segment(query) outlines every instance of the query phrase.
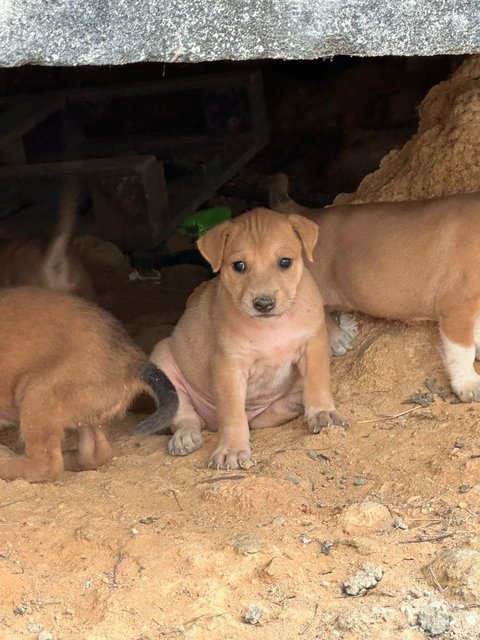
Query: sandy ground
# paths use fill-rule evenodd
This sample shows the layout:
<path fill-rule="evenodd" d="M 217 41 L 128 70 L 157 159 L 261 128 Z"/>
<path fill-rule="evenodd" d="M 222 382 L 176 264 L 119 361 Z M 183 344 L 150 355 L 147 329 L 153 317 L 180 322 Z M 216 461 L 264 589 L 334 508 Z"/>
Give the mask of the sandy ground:
<path fill-rule="evenodd" d="M 66 473 L 57 483 L 41 485 L 0 481 L 0 637 L 4 640 L 149 640 L 167 638 L 292 640 L 296 638 L 413 640 L 429 634 L 418 626 L 424 610 L 433 604 L 445 608 L 447 621 L 438 637 L 470 640 L 480 637 L 480 609 L 453 596 L 449 589 L 440 591 L 434 572 L 421 570 L 444 550 L 459 547 L 476 548 L 480 542 L 479 501 L 480 440 L 478 406 L 455 404 L 453 396 L 433 395 L 433 403 L 425 407 L 401 403 L 419 391 L 426 392 L 425 380 L 435 379 L 438 386 L 448 387 L 439 356 L 435 327 L 427 324 L 407 326 L 359 317 L 360 330 L 353 353 L 332 362 L 333 386 L 338 405 L 351 422 L 349 431 L 335 426 L 313 437 L 300 420 L 252 434 L 256 465 L 247 471 L 219 472 L 205 468 L 217 436 L 206 433 L 204 447 L 187 458 L 172 458 L 166 452 L 167 436 L 143 438 L 131 435 L 140 415 L 131 414 L 110 429 L 116 455 L 108 466 L 92 472 Z M 168 331 L 180 313 L 186 294 L 175 277 L 169 283 L 135 282 L 123 286 L 122 296 L 104 298 L 144 344 Z M 384 574 L 377 586 L 351 597 L 345 593 L 344 582 L 368 564 Z M 15 447 L 15 429 L 1 432 L 1 444 Z"/>

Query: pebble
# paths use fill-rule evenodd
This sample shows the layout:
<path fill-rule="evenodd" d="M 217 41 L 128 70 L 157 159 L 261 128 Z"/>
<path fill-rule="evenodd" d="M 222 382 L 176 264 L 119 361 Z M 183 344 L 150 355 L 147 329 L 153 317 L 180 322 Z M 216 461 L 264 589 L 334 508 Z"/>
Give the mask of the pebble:
<path fill-rule="evenodd" d="M 408 526 L 406 522 L 400 518 L 396 518 L 393 525 L 395 529 L 408 530 Z"/>
<path fill-rule="evenodd" d="M 41 632 L 41 625 L 35 622 L 29 622 L 26 627 L 28 632 L 32 633 L 36 633 L 37 634 Z"/>
<path fill-rule="evenodd" d="M 383 576 L 383 568 L 378 565 L 373 565 L 367 564 L 359 571 L 357 573 L 346 580 L 343 585 L 343 590 L 347 595 L 354 596 L 364 595 L 369 590 L 376 586 Z"/>
<path fill-rule="evenodd" d="M 275 526 L 280 526 L 286 523 L 286 519 L 284 516 L 280 515 L 275 517 L 274 517 L 271 522 L 272 525 Z"/>
<path fill-rule="evenodd" d="M 51 633 L 47 631 L 44 630 L 40 632 L 37 637 L 37 640 L 53 640 L 53 637 Z"/>
<path fill-rule="evenodd" d="M 312 450 L 308 450 L 307 454 L 311 459 L 316 460 L 318 457 L 318 453 L 316 451 Z"/>
<path fill-rule="evenodd" d="M 440 635 L 448 630 L 450 626 L 451 617 L 447 605 L 442 602 L 432 602 L 421 609 L 418 614 L 418 623 L 421 628 L 432 636 L 436 636 Z"/>
<path fill-rule="evenodd" d="M 233 543 L 234 549 L 239 553 L 245 555 L 253 554 L 257 553 L 262 550 L 264 545 L 263 540 L 252 534 L 243 534 L 236 537 Z"/>
<path fill-rule="evenodd" d="M 258 624 L 263 613 L 263 609 L 255 605 L 250 605 L 244 616 L 244 622 L 253 625 Z"/>
<path fill-rule="evenodd" d="M 469 492 L 472 487 L 468 484 L 462 484 L 461 486 L 460 484 L 458 491 L 463 494 Z"/>
<path fill-rule="evenodd" d="M 300 483 L 300 478 L 297 477 L 297 476 L 289 474 L 289 475 L 286 476 L 286 480 L 291 483 L 296 485 Z"/>
<path fill-rule="evenodd" d="M 334 545 L 333 541 L 329 540 L 326 540 L 322 542 L 321 546 L 321 550 L 322 554 L 327 555 L 329 555 Z"/>
<path fill-rule="evenodd" d="M 310 538 L 305 534 L 301 534 L 300 537 L 300 541 L 303 545 L 307 545 L 311 543 L 311 538 Z"/>
<path fill-rule="evenodd" d="M 362 477 L 356 477 L 355 479 L 354 477 L 353 484 L 355 486 L 362 486 L 366 484 L 366 479 Z"/>

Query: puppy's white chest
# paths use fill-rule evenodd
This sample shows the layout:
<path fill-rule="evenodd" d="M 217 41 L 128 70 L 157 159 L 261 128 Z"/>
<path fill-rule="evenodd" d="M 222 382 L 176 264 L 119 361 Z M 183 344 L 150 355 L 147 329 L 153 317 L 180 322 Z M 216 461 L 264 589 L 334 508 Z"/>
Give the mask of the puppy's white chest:
<path fill-rule="evenodd" d="M 254 404 L 273 401 L 278 397 L 284 394 L 291 386 L 293 382 L 295 370 L 295 364 L 291 361 L 287 361 L 282 363 L 270 364 L 259 362 L 250 368 L 247 386 L 247 404 L 252 403 Z"/>

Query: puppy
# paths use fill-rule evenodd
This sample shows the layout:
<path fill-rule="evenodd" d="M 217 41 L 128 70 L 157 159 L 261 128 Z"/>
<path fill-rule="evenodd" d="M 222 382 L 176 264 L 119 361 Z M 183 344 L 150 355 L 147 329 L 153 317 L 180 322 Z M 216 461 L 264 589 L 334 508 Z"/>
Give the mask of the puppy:
<path fill-rule="evenodd" d="M 304 268 L 302 248 L 309 261 L 319 232 L 315 224 L 297 215 L 286 217 L 265 209 L 256 209 L 213 228 L 198 240 L 199 250 L 219 276 L 197 288 L 188 300 L 186 309 L 171 337 L 157 344 L 150 359 L 169 376 L 177 390 L 180 405 L 171 427 L 173 434 L 168 448 L 172 455 L 187 455 L 202 445 L 201 429 L 205 426 L 219 432 L 218 446 L 210 457 L 210 465 L 220 469 L 241 468 L 251 457 L 248 429 L 279 425 L 304 413 L 310 433 L 316 433 L 329 424 L 347 424 L 336 411 L 330 388 L 329 359 L 322 300 L 310 274 Z M 153 419 L 138 430 L 143 433 L 161 430 Z"/>
<path fill-rule="evenodd" d="M 91 300 L 95 299 L 94 290 L 89 275 L 71 246 L 71 242 L 75 223 L 78 186 L 73 178 L 65 180 L 61 194 L 60 213 L 57 229 L 52 239 L 36 236 L 17 238 L 4 235 L 0 238 L 0 286 L 10 286 L 31 285 L 44 287 L 58 291 L 73 293 Z"/>
<path fill-rule="evenodd" d="M 96 469 L 111 457 L 111 447 L 103 430 L 107 422 L 123 414 L 137 393 L 145 391 L 159 403 L 154 419 L 160 424 L 171 422 L 178 408 L 178 399 L 174 388 L 164 373 L 156 368 L 130 339 L 120 324 L 111 315 L 80 298 L 36 287 L 19 287 L 0 290 L 0 357 L 2 381 L 0 387 L 0 424 L 20 424 L 20 433 L 25 445 L 25 455 L 13 458 L 0 458 L 0 478 L 7 480 L 22 478 L 32 482 L 56 480 L 66 467 L 72 470 Z M 66 427 L 79 431 L 79 451 L 64 460 L 62 453 L 62 441 Z"/>
<path fill-rule="evenodd" d="M 357 310 L 373 316 L 404 321 L 433 320 L 438 322 L 443 350 L 444 361 L 454 391 L 463 402 L 480 401 L 480 376 L 475 372 L 474 361 L 480 357 L 480 291 L 478 239 L 480 235 L 480 193 L 462 194 L 428 200 L 335 206 L 319 209 L 308 209 L 297 204 L 288 197 L 288 179 L 282 174 L 274 180 L 270 193 L 270 207 L 285 214 L 301 214 L 320 225 L 319 239 L 310 270 L 321 292 L 326 307 L 346 311 Z"/>

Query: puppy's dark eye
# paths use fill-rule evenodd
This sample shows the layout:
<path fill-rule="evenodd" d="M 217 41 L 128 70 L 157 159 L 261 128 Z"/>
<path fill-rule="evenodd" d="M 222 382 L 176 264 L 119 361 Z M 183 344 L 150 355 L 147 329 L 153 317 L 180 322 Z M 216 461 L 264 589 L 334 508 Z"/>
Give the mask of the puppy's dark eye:
<path fill-rule="evenodd" d="M 291 258 L 285 257 L 281 257 L 278 262 L 278 266 L 282 269 L 285 270 L 291 267 L 293 261 Z"/>
<path fill-rule="evenodd" d="M 246 262 L 242 261 L 237 261 L 232 264 L 233 269 L 238 272 L 244 272 L 247 268 Z"/>

